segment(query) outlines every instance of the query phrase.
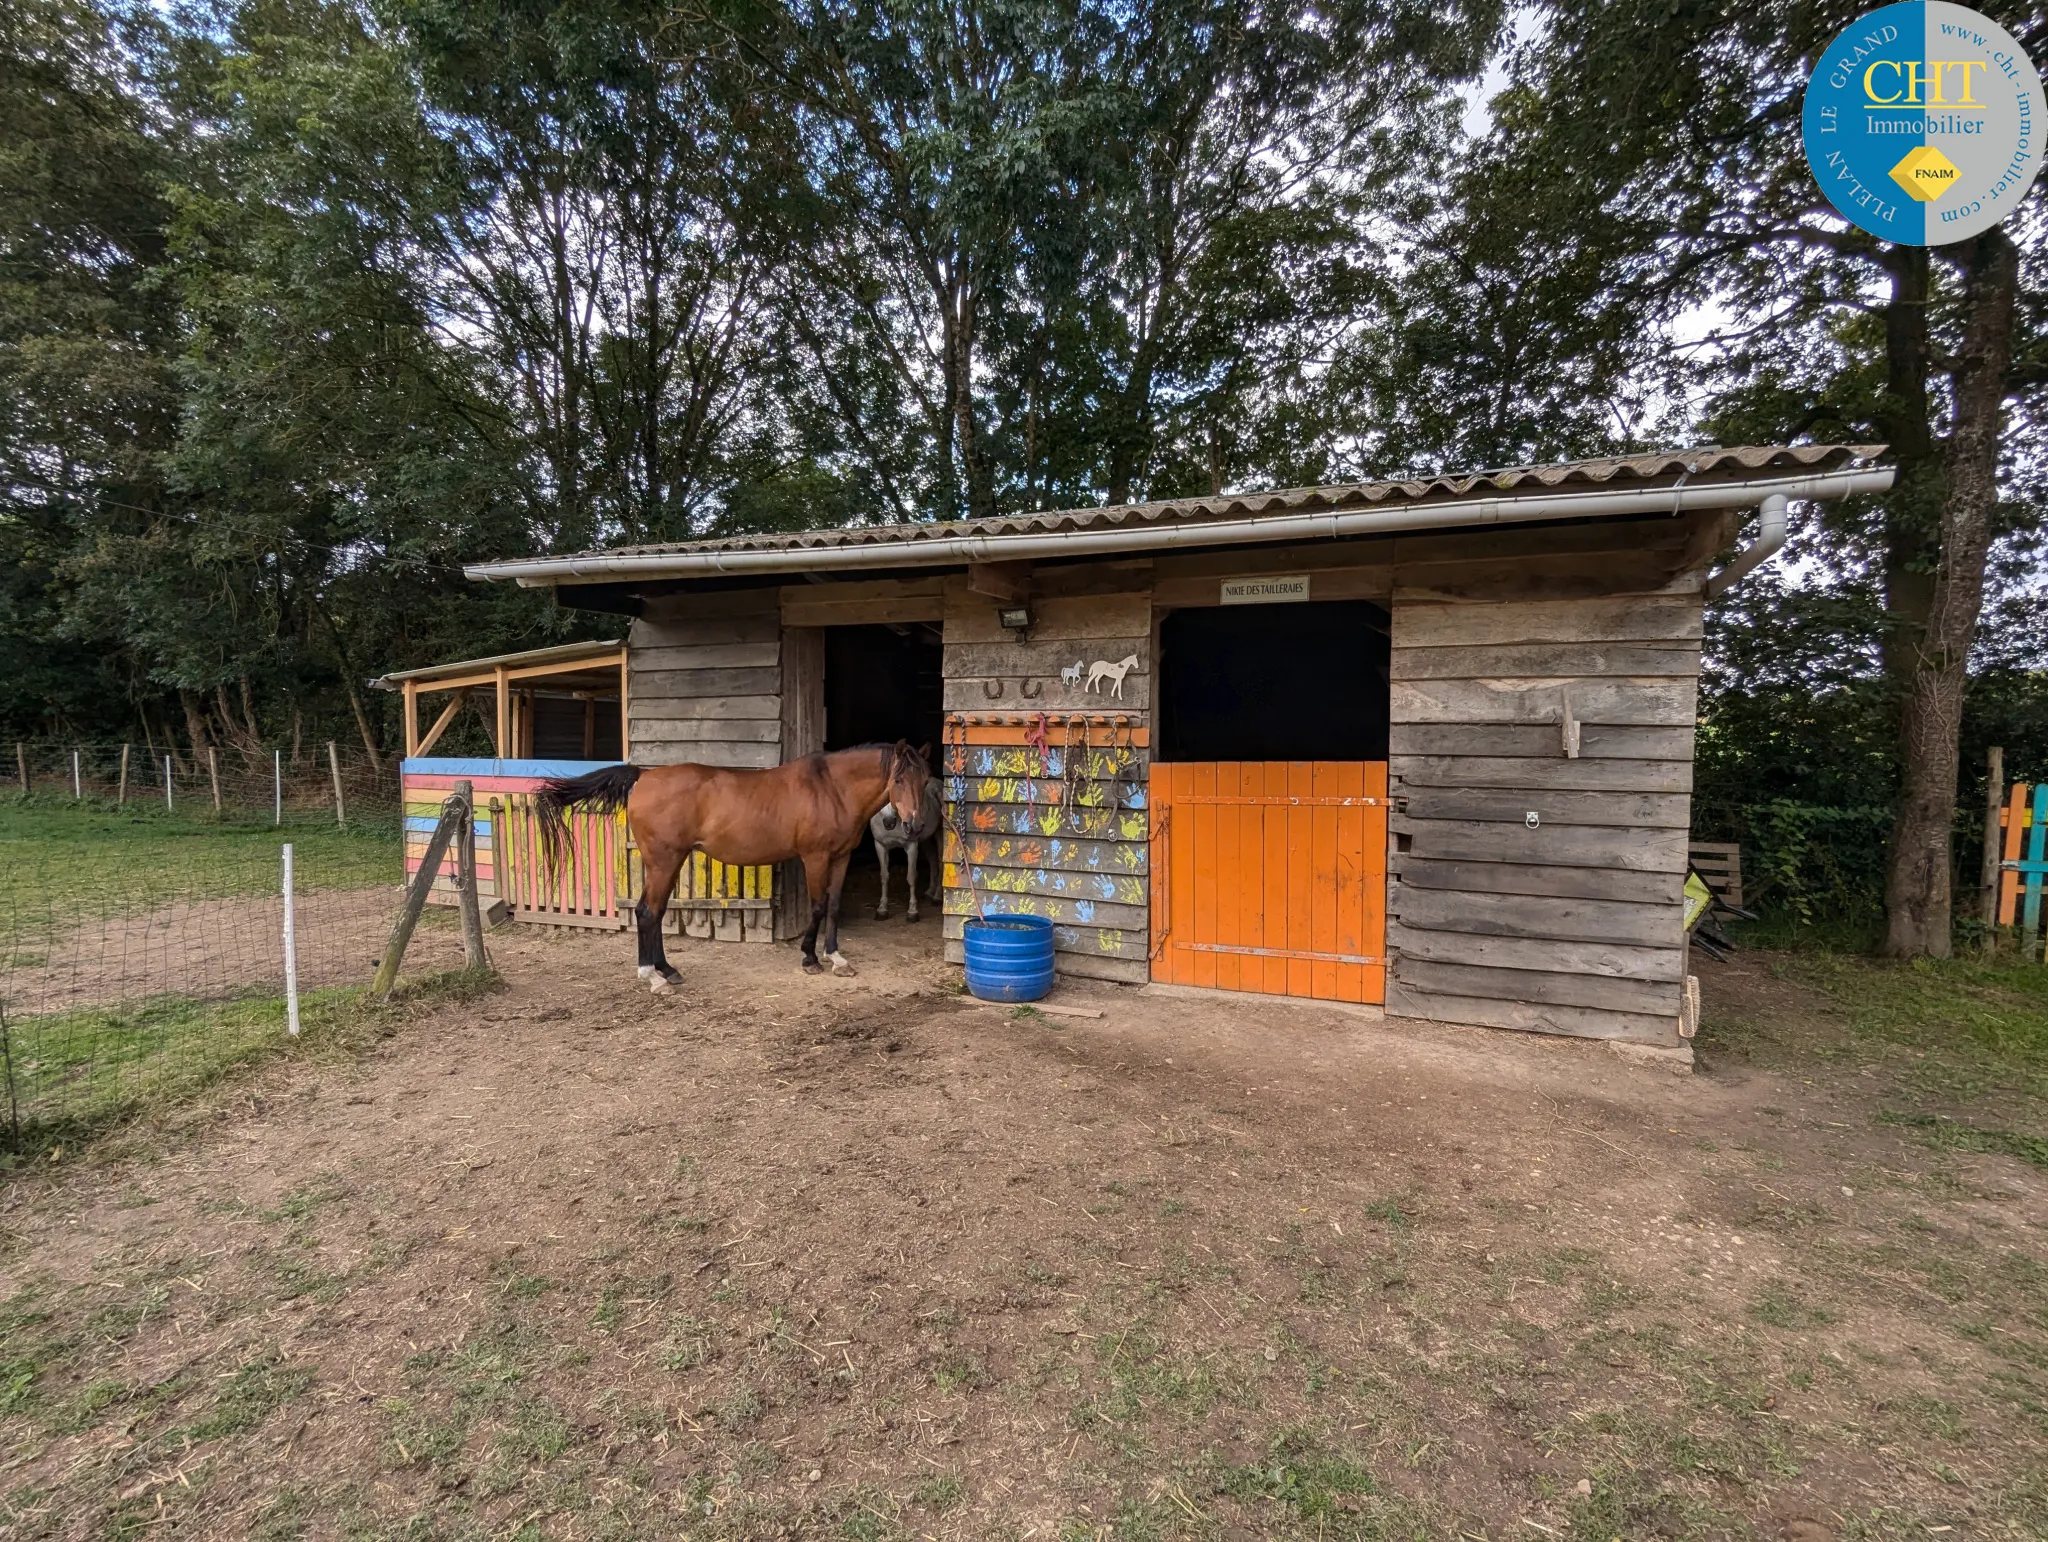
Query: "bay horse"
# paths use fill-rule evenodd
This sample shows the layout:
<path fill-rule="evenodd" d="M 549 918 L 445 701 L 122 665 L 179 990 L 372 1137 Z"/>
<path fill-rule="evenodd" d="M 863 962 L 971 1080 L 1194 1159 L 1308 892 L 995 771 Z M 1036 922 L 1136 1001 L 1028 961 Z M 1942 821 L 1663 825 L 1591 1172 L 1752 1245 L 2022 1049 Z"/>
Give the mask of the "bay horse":
<path fill-rule="evenodd" d="M 666 959 L 659 927 L 684 862 L 697 850 L 726 865 L 749 866 L 801 859 L 811 906 L 810 924 L 802 939 L 803 969 L 820 971 L 817 943 L 822 925 L 825 955 L 838 976 L 856 973 L 838 949 L 839 904 L 850 858 L 872 818 L 886 808 L 921 810 L 931 776 L 924 750 L 900 741 L 811 755 L 771 769 L 732 769 L 693 764 L 646 767 L 622 764 L 543 784 L 532 802 L 549 870 L 557 869 L 568 835 L 564 811 L 580 807 L 607 814 L 624 808 L 642 858 L 644 882 L 635 910 L 640 976 L 656 994 L 668 993 L 682 978 Z"/>

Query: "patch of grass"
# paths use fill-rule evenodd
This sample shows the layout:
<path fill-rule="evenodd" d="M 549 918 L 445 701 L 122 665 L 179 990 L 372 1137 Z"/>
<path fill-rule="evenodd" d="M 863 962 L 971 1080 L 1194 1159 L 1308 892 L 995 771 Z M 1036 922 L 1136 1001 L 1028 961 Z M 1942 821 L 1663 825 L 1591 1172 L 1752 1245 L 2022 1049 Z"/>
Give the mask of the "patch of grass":
<path fill-rule="evenodd" d="M 924 1480 L 915 1491 L 916 1501 L 921 1505 L 942 1513 L 956 1508 L 964 1500 L 964 1487 L 960 1478 L 951 1472 Z"/>
<path fill-rule="evenodd" d="M 164 995 L 122 1006 L 87 1008 L 8 1022 L 9 1048 L 24 1145 L 32 1152 L 95 1133 L 146 1107 L 187 1098 L 238 1068 L 290 1044 L 284 999 L 253 994 L 219 1001 Z M 352 986 L 302 993 L 300 1044 L 334 1038 L 355 1020 L 363 990 Z"/>
<path fill-rule="evenodd" d="M 1934 1148 L 2011 1156 L 2048 1170 L 2048 1139 L 1997 1129 L 1987 1129 L 1938 1115 L 1920 1115 L 1886 1112 L 1879 1115 L 1879 1122 L 1913 1129 L 1924 1143 Z"/>
<path fill-rule="evenodd" d="M 1792 1330 L 1824 1325 L 1835 1321 L 1833 1313 L 1805 1302 L 1788 1284 L 1774 1280 L 1765 1286 L 1752 1301 L 1748 1313 L 1758 1321 L 1777 1328 Z"/>
<path fill-rule="evenodd" d="M 1364 1208 L 1364 1213 L 1368 1218 L 1380 1221 L 1393 1231 L 1400 1232 L 1413 1228 L 1416 1210 L 1412 1199 L 1406 1194 L 1387 1196 L 1367 1204 Z"/>
<path fill-rule="evenodd" d="M 742 1383 L 731 1388 L 715 1409 L 721 1426 L 728 1429 L 741 1429 L 758 1422 L 765 1410 L 761 1398 L 752 1387 Z"/>
<path fill-rule="evenodd" d="M 1912 1069 L 1921 1079 L 1944 1079 L 1953 1090 L 1969 1092 L 1975 1079 L 2016 1080 L 2037 1094 L 2048 1093 L 2048 971 L 2033 965 L 1962 957 L 1945 960 L 1882 961 L 1837 951 L 1787 952 L 1769 960 L 1774 973 L 1829 997 L 1851 1034 L 1867 1041 L 1903 1046 L 1921 1053 L 1925 1061 Z"/>
<path fill-rule="evenodd" d="M 970 1391 L 984 1384 L 988 1379 L 986 1368 L 978 1357 L 963 1353 L 955 1353 L 942 1358 L 933 1368 L 933 1380 L 942 1393 Z"/>
<path fill-rule="evenodd" d="M 1421 1518 L 1407 1502 L 1382 1495 L 1365 1463 L 1351 1453 L 1330 1448 L 1310 1430 L 1296 1426 L 1282 1431 L 1272 1439 L 1263 1458 L 1248 1464 L 1218 1466 L 1211 1475 L 1211 1491 L 1268 1513 L 1275 1508 L 1319 1537 L 1363 1539 L 1422 1532 Z M 1269 1519 L 1261 1528 L 1267 1534 L 1274 1532 Z"/>
<path fill-rule="evenodd" d="M 213 1407 L 185 1432 L 193 1443 L 235 1435 L 254 1427 L 278 1407 L 302 1395 L 314 1380 L 312 1370 L 284 1368 L 276 1355 L 270 1355 L 247 1362 L 221 1385 Z"/>

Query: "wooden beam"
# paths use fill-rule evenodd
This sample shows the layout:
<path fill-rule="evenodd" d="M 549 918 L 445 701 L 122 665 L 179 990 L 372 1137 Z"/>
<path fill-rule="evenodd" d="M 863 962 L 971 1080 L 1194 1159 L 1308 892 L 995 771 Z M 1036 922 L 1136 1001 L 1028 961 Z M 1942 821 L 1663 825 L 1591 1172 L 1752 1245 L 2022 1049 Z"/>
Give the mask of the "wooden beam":
<path fill-rule="evenodd" d="M 404 739 L 407 757 L 412 757 L 420 754 L 417 711 L 418 693 L 415 682 L 405 681 L 402 688 L 404 721 Z"/>
<path fill-rule="evenodd" d="M 457 693 L 446 706 L 426 734 L 409 753 L 413 756 L 424 756 L 429 753 L 462 707 L 469 693 L 466 687 Z"/>
<path fill-rule="evenodd" d="M 621 761 L 629 760 L 631 755 L 630 706 L 628 653 L 622 650 L 618 656 Z"/>
<path fill-rule="evenodd" d="M 970 592 L 992 598 L 1002 603 L 1014 605 L 1026 602 L 1030 594 L 1031 564 L 1023 560 L 985 563 L 970 563 L 968 570 L 968 587 Z"/>
<path fill-rule="evenodd" d="M 495 735 L 494 752 L 497 759 L 510 758 L 511 706 L 509 683 L 509 672 L 505 666 L 498 666 L 495 670 Z"/>

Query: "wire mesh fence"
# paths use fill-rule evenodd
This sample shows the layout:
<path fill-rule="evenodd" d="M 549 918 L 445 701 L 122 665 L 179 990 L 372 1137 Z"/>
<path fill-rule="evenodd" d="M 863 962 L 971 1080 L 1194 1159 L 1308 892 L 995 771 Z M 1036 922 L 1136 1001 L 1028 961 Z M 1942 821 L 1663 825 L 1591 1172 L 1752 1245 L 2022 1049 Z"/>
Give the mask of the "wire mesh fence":
<path fill-rule="evenodd" d="M 393 813 L 399 801 L 398 759 L 373 757 L 363 747 L 327 742 L 292 747 L 251 745 L 178 746 L 155 742 L 44 740 L 15 742 L 3 776 L 24 796 L 156 808 L 189 818 L 269 816 L 275 825 L 296 814 L 323 813 L 340 826 Z"/>
<path fill-rule="evenodd" d="M 300 1018 L 316 1034 L 347 1019 L 373 974 L 403 899 L 403 855 L 395 798 L 380 806 L 370 790 L 346 812 L 346 828 L 302 780 L 269 789 L 269 807 L 250 807 L 254 775 L 224 784 L 218 813 L 210 796 L 181 807 L 175 759 L 169 800 L 108 795 L 105 753 L 90 762 L 80 747 L 79 790 L 53 785 L 0 799 L 0 1131 L 17 1150 L 97 1129 L 147 1103 L 183 1095 L 288 1040 L 287 979 L 295 974 Z M 452 912 L 435 911 L 417 934 L 405 964 L 409 975 L 462 967 L 462 943 Z M 291 951 L 287 952 L 285 844 L 292 846 Z"/>

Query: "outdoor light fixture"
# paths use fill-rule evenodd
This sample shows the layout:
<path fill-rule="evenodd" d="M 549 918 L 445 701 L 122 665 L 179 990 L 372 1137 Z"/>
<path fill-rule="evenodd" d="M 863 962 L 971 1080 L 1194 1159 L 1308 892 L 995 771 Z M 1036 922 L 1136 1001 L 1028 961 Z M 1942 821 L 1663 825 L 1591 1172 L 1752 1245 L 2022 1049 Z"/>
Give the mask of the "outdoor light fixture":
<path fill-rule="evenodd" d="M 1022 631 L 1028 629 L 1032 623 L 1032 617 L 1028 606 L 1004 607 L 998 611 L 999 623 L 1003 628 Z"/>

